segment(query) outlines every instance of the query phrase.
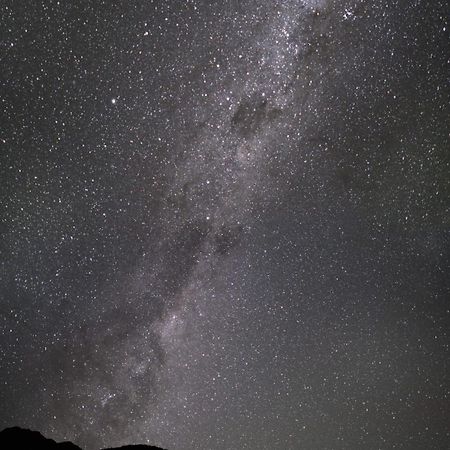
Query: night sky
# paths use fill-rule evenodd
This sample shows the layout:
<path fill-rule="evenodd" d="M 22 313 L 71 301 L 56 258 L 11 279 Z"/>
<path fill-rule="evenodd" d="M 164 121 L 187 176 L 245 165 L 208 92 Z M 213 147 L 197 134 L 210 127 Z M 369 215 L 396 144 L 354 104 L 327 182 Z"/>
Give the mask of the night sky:
<path fill-rule="evenodd" d="M 56 440 L 68 439 L 87 449 L 145 442 L 172 450 L 445 449 L 450 442 L 449 370 L 450 286 L 449 6 L 445 0 L 216 0 L 96 1 L 2 0 L 0 24 L 0 428 L 15 425 L 35 429 Z"/>

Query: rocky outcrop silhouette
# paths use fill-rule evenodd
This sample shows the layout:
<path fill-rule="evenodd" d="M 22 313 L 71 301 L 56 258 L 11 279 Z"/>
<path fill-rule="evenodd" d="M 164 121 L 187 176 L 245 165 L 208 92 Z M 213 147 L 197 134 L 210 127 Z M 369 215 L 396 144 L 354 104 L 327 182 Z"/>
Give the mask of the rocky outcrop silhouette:
<path fill-rule="evenodd" d="M 10 427 L 12 428 L 7 428 L 0 432 L 0 449 L 3 450 L 83 450 L 79 447 L 71 442 L 62 442 L 58 443 L 51 439 L 46 438 L 39 432 L 21 428 L 19 427 Z M 143 445 L 128 445 L 126 446 L 102 449 L 105 450 L 165 450 L 158 447 Z"/>

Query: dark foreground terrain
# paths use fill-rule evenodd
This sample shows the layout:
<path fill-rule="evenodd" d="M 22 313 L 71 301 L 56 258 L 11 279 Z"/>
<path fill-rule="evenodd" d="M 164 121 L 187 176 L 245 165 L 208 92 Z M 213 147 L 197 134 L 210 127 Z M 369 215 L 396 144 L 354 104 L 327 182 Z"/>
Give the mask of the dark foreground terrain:
<path fill-rule="evenodd" d="M 81 448 L 70 442 L 64 442 L 58 443 L 51 439 L 45 438 L 41 433 L 17 427 L 10 428 L 7 428 L 0 432 L 0 448 L 3 450 L 81 450 Z M 158 447 L 143 445 L 128 445 L 130 446 L 116 447 L 122 450 L 165 450 Z M 105 450 L 113 450 L 111 449 L 102 449 Z"/>

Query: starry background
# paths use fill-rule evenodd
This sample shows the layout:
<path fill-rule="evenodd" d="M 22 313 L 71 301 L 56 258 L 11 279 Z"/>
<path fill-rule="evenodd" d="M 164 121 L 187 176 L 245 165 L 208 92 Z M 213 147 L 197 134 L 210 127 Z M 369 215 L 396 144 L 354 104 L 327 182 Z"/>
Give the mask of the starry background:
<path fill-rule="evenodd" d="M 16 425 L 39 430 L 55 440 L 69 439 L 89 450 L 128 443 L 149 443 L 171 449 L 444 449 L 449 443 L 449 298 L 450 188 L 448 52 L 448 6 L 445 1 L 224 0 L 94 1 L 6 1 L 1 2 L 0 253 L 0 428 Z"/>

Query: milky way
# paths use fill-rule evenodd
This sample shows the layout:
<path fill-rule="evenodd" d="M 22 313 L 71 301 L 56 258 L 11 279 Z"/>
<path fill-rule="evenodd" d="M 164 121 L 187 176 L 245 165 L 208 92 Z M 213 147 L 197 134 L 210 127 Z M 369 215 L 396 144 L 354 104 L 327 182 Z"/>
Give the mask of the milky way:
<path fill-rule="evenodd" d="M 0 296 L 1 300 L 0 427 L 16 425 L 39 430 L 56 440 L 68 439 L 88 449 L 146 442 L 170 449 L 257 449 L 444 448 L 448 443 L 449 216 L 448 65 L 448 8 L 441 1 L 222 1 L 61 2 L 45 1 L 3 2 L 1 42 L 1 247 Z"/>

